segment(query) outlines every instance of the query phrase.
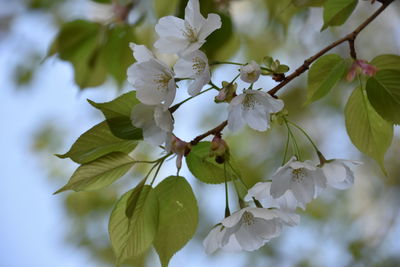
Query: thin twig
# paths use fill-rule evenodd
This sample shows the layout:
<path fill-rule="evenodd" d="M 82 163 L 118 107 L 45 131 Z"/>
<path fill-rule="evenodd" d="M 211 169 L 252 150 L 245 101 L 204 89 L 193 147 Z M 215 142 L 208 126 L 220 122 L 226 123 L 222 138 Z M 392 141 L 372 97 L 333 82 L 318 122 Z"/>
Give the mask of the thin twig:
<path fill-rule="evenodd" d="M 380 14 L 395 0 L 377 0 L 382 3 L 382 6 L 369 17 L 353 31 L 342 38 L 334 42 L 327 46 L 311 57 L 304 61 L 304 63 L 299 67 L 291 74 L 286 77 L 285 79 L 272 89 L 267 92 L 273 96 L 282 88 L 294 79 L 302 74 L 308 70 L 310 65 L 326 53 L 337 46 L 345 42 L 349 42 L 350 46 L 350 53 L 352 58 L 356 59 L 356 53 L 355 49 L 354 42 L 360 32 L 365 28 Z M 220 134 L 223 129 L 228 125 L 226 120 L 219 125 L 205 133 L 198 136 L 191 141 L 191 145 L 196 145 L 202 140 L 208 136 L 213 135 Z M 214 64 L 233 64 L 230 62 L 214 62 Z M 233 63 L 239 65 L 241 63 Z"/>
<path fill-rule="evenodd" d="M 359 26 L 352 32 L 348 34 L 344 37 L 332 43 L 311 57 L 304 61 L 303 65 L 298 68 L 284 80 L 276 86 L 267 92 L 271 95 L 274 95 L 282 88 L 294 79 L 302 74 L 308 70 L 310 65 L 320 57 L 332 49 L 341 44 L 345 42 L 353 42 L 361 31 L 366 27 L 381 13 L 395 0 L 388 0 L 386 1 L 382 1 L 382 6 L 375 12 L 369 17 Z M 354 58 L 356 57 L 355 52 L 354 46 L 353 45 L 354 53 L 352 56 Z"/>

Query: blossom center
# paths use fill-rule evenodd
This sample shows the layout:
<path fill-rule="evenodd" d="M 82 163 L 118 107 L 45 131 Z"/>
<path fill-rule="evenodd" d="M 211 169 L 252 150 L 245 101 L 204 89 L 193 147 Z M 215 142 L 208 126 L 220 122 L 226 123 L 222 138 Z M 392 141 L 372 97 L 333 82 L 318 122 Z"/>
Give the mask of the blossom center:
<path fill-rule="evenodd" d="M 198 38 L 197 34 L 195 30 L 189 23 L 185 22 L 185 29 L 183 30 L 182 31 L 183 36 L 187 39 L 192 43 L 198 42 Z"/>
<path fill-rule="evenodd" d="M 245 110 L 246 109 L 254 109 L 255 106 L 257 102 L 257 98 L 252 94 L 245 94 L 245 96 L 243 100 L 242 104 Z"/>
<path fill-rule="evenodd" d="M 297 182 L 302 182 L 303 180 L 306 176 L 306 174 L 304 168 L 299 168 L 297 169 L 293 169 L 292 174 L 292 180 L 296 181 Z"/>
<path fill-rule="evenodd" d="M 156 89 L 160 91 L 164 91 L 168 90 L 168 85 L 171 78 L 170 76 L 164 73 L 162 74 L 160 74 L 154 75 L 154 79 L 153 80 L 156 84 L 157 85 Z"/>
<path fill-rule="evenodd" d="M 245 225 L 250 226 L 253 224 L 254 224 L 254 215 L 252 213 L 245 211 L 242 216 L 243 222 Z"/>
<path fill-rule="evenodd" d="M 194 57 L 192 61 L 193 63 L 192 68 L 196 75 L 200 75 L 204 70 L 206 66 L 206 62 L 199 57 Z"/>

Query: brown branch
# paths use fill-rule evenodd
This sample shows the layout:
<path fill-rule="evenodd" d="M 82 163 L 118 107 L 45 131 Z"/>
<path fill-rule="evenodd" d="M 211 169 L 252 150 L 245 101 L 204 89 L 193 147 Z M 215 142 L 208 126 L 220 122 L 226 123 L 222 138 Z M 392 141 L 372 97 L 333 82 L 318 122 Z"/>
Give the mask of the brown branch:
<path fill-rule="evenodd" d="M 344 37 L 334 42 L 323 49 L 311 57 L 304 61 L 304 63 L 285 79 L 276 86 L 267 92 L 271 95 L 274 95 L 282 88 L 294 79 L 302 74 L 308 70 L 310 65 L 320 57 L 332 49 L 341 44 L 345 42 L 349 42 L 350 46 L 350 51 L 352 58 L 356 58 L 355 48 L 354 46 L 354 42 L 359 33 L 366 27 L 381 13 L 395 0 L 387 0 L 382 2 L 382 6 L 375 12 L 369 17 L 359 26 L 352 32 L 348 34 Z"/>
<path fill-rule="evenodd" d="M 211 135 L 215 135 L 220 134 L 223 129 L 227 126 L 228 122 L 226 120 L 219 125 L 203 134 L 200 135 L 193 139 L 190 143 L 192 145 L 196 145 L 202 140 L 208 136 Z"/>
<path fill-rule="evenodd" d="M 359 26 L 352 32 L 340 39 L 327 46 L 311 57 L 304 61 L 303 65 L 296 69 L 293 73 L 288 76 L 275 87 L 268 91 L 269 94 L 273 96 L 282 88 L 294 79 L 302 74 L 308 70 L 310 65 L 319 58 L 326 53 L 335 47 L 345 42 L 349 42 L 350 48 L 350 54 L 353 59 L 356 59 L 356 52 L 354 43 L 356 38 L 361 31 L 366 27 L 381 13 L 395 0 L 377 0 L 382 3 L 381 7 L 369 17 Z M 210 135 L 216 135 L 221 133 L 223 129 L 227 126 L 228 122 L 224 121 L 219 125 L 203 134 L 196 137 L 189 143 L 192 145 L 196 145 L 202 140 Z"/>

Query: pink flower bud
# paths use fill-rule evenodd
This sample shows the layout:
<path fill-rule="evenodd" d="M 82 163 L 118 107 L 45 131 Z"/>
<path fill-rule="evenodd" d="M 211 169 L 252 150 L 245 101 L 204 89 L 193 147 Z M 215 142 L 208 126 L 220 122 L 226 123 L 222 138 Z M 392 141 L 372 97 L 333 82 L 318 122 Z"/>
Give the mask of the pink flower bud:
<path fill-rule="evenodd" d="M 376 74 L 377 70 L 377 69 L 375 66 L 368 64 L 368 62 L 364 60 L 355 60 L 350 68 L 350 69 L 346 77 L 346 80 L 350 82 L 353 81 L 357 73 L 361 73 L 368 76 L 372 76 Z"/>
<path fill-rule="evenodd" d="M 214 101 L 217 103 L 225 102 L 230 103 L 231 101 L 236 95 L 237 84 L 235 82 L 234 84 L 230 83 L 224 81 L 223 83 L 222 81 L 222 88 L 219 92 L 219 94 L 215 97 Z"/>
<path fill-rule="evenodd" d="M 186 156 L 190 151 L 190 143 L 183 141 L 174 135 L 171 136 L 171 141 L 170 150 L 177 155 L 176 164 L 177 168 L 180 169 L 182 165 L 182 160 L 183 156 Z"/>

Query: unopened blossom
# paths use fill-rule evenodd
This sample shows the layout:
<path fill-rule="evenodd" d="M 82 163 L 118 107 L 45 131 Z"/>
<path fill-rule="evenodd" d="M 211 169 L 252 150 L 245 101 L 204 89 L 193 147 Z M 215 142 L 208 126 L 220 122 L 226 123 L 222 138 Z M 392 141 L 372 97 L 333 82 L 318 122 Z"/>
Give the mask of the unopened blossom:
<path fill-rule="evenodd" d="M 173 16 L 168 16 L 161 18 L 155 27 L 156 32 L 159 36 L 159 38 L 154 45 L 160 52 L 168 53 L 187 54 L 199 49 L 206 41 L 206 37 L 209 36 L 212 32 L 221 27 L 221 20 L 218 14 L 208 14 L 207 18 L 203 17 L 200 12 L 199 0 L 189 0 L 185 10 L 185 15 L 184 20 Z"/>
<path fill-rule="evenodd" d="M 210 71 L 207 56 L 201 50 L 196 50 L 179 58 L 174 67 L 174 70 L 177 78 L 189 78 L 193 79 L 188 88 L 188 91 L 191 96 L 197 95 L 206 84 L 209 83 L 211 75 L 210 76 Z"/>
<path fill-rule="evenodd" d="M 143 137 L 145 141 L 155 146 L 160 145 L 166 142 L 171 133 L 173 129 L 173 121 L 172 116 L 168 109 L 166 111 L 162 105 L 154 106 L 147 105 L 140 103 L 132 108 L 131 118 L 132 124 L 136 127 L 143 129 Z"/>
<path fill-rule="evenodd" d="M 128 80 L 136 90 L 136 97 L 143 103 L 149 105 L 163 105 L 164 109 L 167 109 L 172 103 L 175 97 L 176 91 L 176 85 L 174 77 L 175 75 L 172 69 L 164 63 L 154 57 L 153 53 L 144 46 L 131 43 L 130 47 L 132 48 L 134 57 L 138 61 L 128 68 L 127 74 L 128 76 Z"/>
<path fill-rule="evenodd" d="M 203 242 L 207 253 L 211 253 L 219 248 L 230 251 L 234 250 L 235 251 L 239 250 L 252 251 L 256 250 L 272 239 L 280 235 L 284 223 L 292 226 L 298 223 L 299 217 L 286 214 L 286 213 L 275 209 L 255 208 L 248 207 L 240 210 L 222 220 L 221 225 L 216 226 L 209 234 Z"/>
<path fill-rule="evenodd" d="M 236 96 L 237 83 L 231 83 L 224 81 L 222 83 L 222 87 L 218 94 L 215 98 L 214 101 L 217 103 L 225 102 L 230 103 L 232 99 Z"/>
<path fill-rule="evenodd" d="M 210 155 L 211 157 L 215 157 L 215 161 L 220 164 L 224 163 L 226 161 L 224 160 L 229 160 L 230 155 L 229 150 L 229 148 L 226 142 L 219 135 L 215 135 L 211 143 Z"/>
<path fill-rule="evenodd" d="M 337 159 L 328 160 L 323 164 L 322 169 L 324 174 L 327 179 L 327 184 L 332 187 L 342 190 L 347 189 L 354 184 L 354 174 L 350 167 L 362 164 L 361 162 L 349 160 Z"/>
<path fill-rule="evenodd" d="M 244 81 L 248 83 L 253 83 L 257 81 L 258 80 L 261 73 L 261 69 L 259 65 L 254 61 L 252 60 L 251 62 L 247 64 L 242 66 L 240 69 L 240 78 Z"/>
<path fill-rule="evenodd" d="M 246 201 L 250 201 L 254 198 L 259 201 L 261 201 L 264 207 L 269 208 L 278 208 L 281 210 L 289 212 L 294 212 L 298 206 L 304 210 L 305 209 L 305 205 L 296 199 L 291 191 L 287 191 L 281 196 L 277 198 L 273 198 L 270 192 L 271 186 L 271 182 L 269 181 L 267 182 L 259 182 L 249 189 L 247 194 L 245 198 Z"/>
<path fill-rule="evenodd" d="M 275 198 L 280 198 L 286 191 L 291 191 L 298 202 L 304 204 L 309 203 L 316 195 L 316 190 L 326 187 L 326 178 L 322 170 L 310 161 L 301 162 L 297 161 L 295 157 L 292 157 L 287 163 L 276 171 L 271 178 L 272 181 L 270 190 L 270 194 Z"/>
<path fill-rule="evenodd" d="M 356 75 L 361 72 L 363 74 L 369 76 L 374 76 L 376 73 L 378 69 L 375 66 L 368 64 L 368 62 L 364 60 L 355 60 L 350 68 L 349 72 L 347 73 L 346 80 L 350 82 L 353 81 Z"/>
<path fill-rule="evenodd" d="M 284 106 L 283 100 L 276 99 L 267 93 L 262 91 L 254 90 L 247 90 L 243 93 L 233 98 L 229 105 L 228 112 L 229 110 L 228 119 L 228 128 L 232 131 L 236 131 L 243 127 L 246 123 L 253 129 L 260 131 L 264 131 L 269 128 L 270 116 L 271 113 L 276 113 L 282 110 Z"/>
<path fill-rule="evenodd" d="M 172 152 L 176 154 L 177 158 L 176 159 L 176 166 L 178 170 L 181 168 L 182 164 L 182 160 L 183 156 L 186 156 L 190 151 L 190 143 L 184 141 L 172 134 L 166 144 L 166 149 L 168 152 Z"/>

